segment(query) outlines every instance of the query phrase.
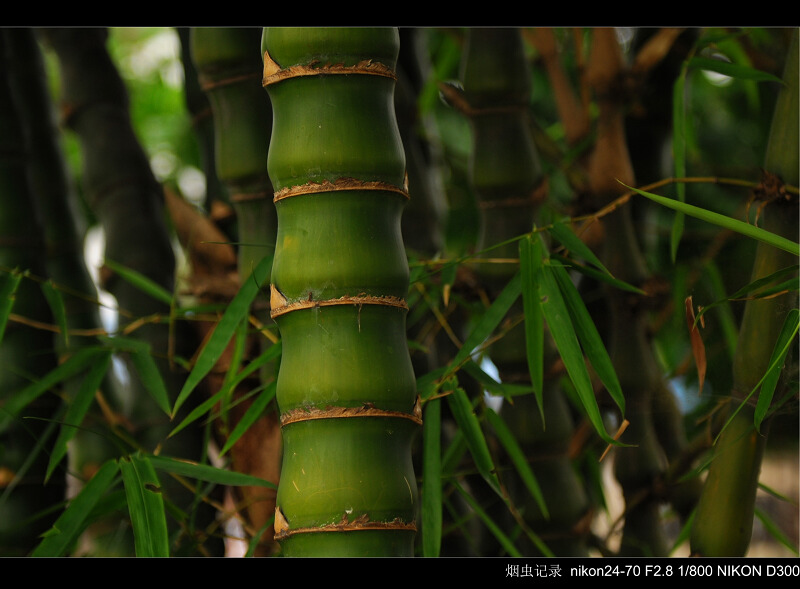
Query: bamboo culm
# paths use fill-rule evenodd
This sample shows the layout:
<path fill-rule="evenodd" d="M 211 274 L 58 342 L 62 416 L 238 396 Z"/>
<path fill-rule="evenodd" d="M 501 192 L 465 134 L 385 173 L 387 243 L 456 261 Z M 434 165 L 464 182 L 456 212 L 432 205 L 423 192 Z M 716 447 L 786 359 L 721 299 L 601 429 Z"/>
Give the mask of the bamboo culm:
<path fill-rule="evenodd" d="M 271 288 L 271 311 L 280 331 L 283 349 L 277 385 L 284 449 L 275 520 L 276 535 L 285 556 L 412 556 L 416 529 L 417 489 L 411 459 L 411 444 L 421 422 L 414 377 L 406 341 L 405 322 L 409 272 L 399 225 L 406 199 L 404 154 L 395 116 L 393 97 L 399 36 L 397 29 L 281 28 L 263 31 L 264 84 L 271 98 L 275 117 L 267 167 L 275 190 L 278 230 Z"/>

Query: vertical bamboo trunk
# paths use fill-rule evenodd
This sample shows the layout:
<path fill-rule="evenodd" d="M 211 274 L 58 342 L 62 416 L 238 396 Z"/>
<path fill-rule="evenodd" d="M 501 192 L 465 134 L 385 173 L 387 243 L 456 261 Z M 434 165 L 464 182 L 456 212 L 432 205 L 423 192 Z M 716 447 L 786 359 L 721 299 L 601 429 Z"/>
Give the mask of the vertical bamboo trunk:
<path fill-rule="evenodd" d="M 752 530 L 756 494 L 769 423 L 763 423 L 760 432 L 755 430 L 752 398 L 725 428 L 717 442 L 693 526 L 691 540 L 691 553 L 700 556 L 743 556 L 749 547 Z M 781 89 L 773 118 L 764 167 L 766 172 L 763 199 L 767 201 L 762 214 L 764 229 L 791 239 L 798 239 L 798 197 L 780 193 L 783 183 L 798 186 L 798 171 L 800 164 L 798 156 L 798 79 L 798 35 L 795 29 L 784 72 L 785 85 Z M 746 303 L 734 359 L 732 400 L 730 410 L 739 405 L 756 386 L 767 370 L 773 349 L 788 312 L 797 306 L 796 291 L 779 297 L 763 300 L 751 300 Z M 768 245 L 758 243 L 751 279 L 755 280 L 797 263 L 796 257 Z M 776 391 L 775 399 L 780 398 L 780 391 Z"/>
<path fill-rule="evenodd" d="M 276 508 L 276 535 L 286 556 L 412 556 L 416 527 L 417 491 L 411 459 L 411 443 L 421 421 L 405 332 L 408 267 L 400 231 L 400 217 L 408 196 L 404 187 L 405 163 L 392 100 L 400 35 L 395 29 L 266 29 L 263 36 L 264 80 L 275 114 L 268 164 L 278 212 L 278 236 L 272 276 L 272 314 L 281 332 L 283 350 L 277 389 L 285 448 Z"/>
<path fill-rule="evenodd" d="M 26 146 L 16 102 L 19 97 L 13 94 L 9 73 L 15 70 L 9 64 L 12 49 L 6 30 L 0 33 L 0 200 L 0 268 L 0 287 L 4 288 L 15 278 L 21 278 L 13 298 L 12 312 L 24 321 L 7 323 L 0 345 L 0 406 L 29 383 L 32 377 L 45 374 L 55 368 L 52 334 L 23 322 L 28 321 L 52 322 L 47 304 L 37 283 L 19 273 L 30 272 L 37 277 L 44 277 L 44 243 L 38 211 L 35 207 L 27 172 Z M 0 554 L 7 556 L 25 556 L 37 545 L 40 535 L 50 527 L 58 514 L 57 507 L 64 498 L 64 481 L 57 476 L 46 485 L 44 479 L 48 461 L 46 441 L 54 439 L 49 421 L 55 418 L 61 403 L 56 395 L 47 394 L 28 406 L 0 435 Z"/>
<path fill-rule="evenodd" d="M 250 280 L 252 271 L 265 256 L 273 256 L 277 229 L 276 211 L 272 201 L 273 191 L 266 167 L 272 125 L 269 99 L 261 84 L 262 67 L 259 53 L 262 28 L 197 28 L 191 32 L 192 58 L 199 72 L 201 85 L 211 101 L 215 131 L 217 176 L 224 182 L 236 213 L 238 228 L 238 265 L 240 281 Z M 281 446 L 277 409 L 271 404 L 266 415 L 253 424 L 231 451 L 234 469 L 278 483 L 280 468 Z M 255 530 L 261 529 L 275 513 L 275 492 L 269 489 L 253 487 L 241 488 L 249 519 Z M 257 376 L 244 383 L 237 394 L 245 394 L 260 384 L 275 381 L 276 365 L 270 364 Z M 262 324 L 267 321 L 269 301 L 265 292 L 255 300 L 252 311 Z M 271 551 L 272 537 L 270 533 L 262 542 L 259 554 Z M 238 404 L 231 417 L 236 420 L 250 404 Z M 251 337 L 250 350 L 255 350 L 264 341 Z"/>
<path fill-rule="evenodd" d="M 471 180 L 479 199 L 482 222 L 478 250 L 507 241 L 532 230 L 538 206 L 536 191 L 542 180 L 537 153 L 529 132 L 528 113 L 530 94 L 530 75 L 520 31 L 516 29 L 479 29 L 470 29 L 464 53 L 463 83 L 473 131 L 473 152 L 471 156 Z M 531 395 L 516 399 L 513 406 L 503 406 L 503 415 L 532 463 L 532 467 L 541 485 L 550 517 L 545 516 L 522 484 L 510 472 L 506 476 L 515 504 L 522 507 L 527 522 L 555 554 L 565 556 L 586 555 L 586 548 L 575 528 L 588 509 L 587 498 L 570 462 L 567 450 L 573 430 L 573 424 L 565 399 L 553 382 L 548 382 L 545 400 L 545 423 L 542 423 L 535 398 Z M 518 326 L 491 347 L 490 355 L 504 382 L 529 383 L 524 326 Z M 496 296 L 518 269 L 516 265 L 487 263 L 478 265 L 476 272 L 492 296 Z M 506 247 L 492 249 L 486 256 L 494 258 L 518 258 L 518 244 L 512 240 Z M 526 553 L 539 554 L 534 546 L 526 546 Z M 513 311 L 522 312 L 519 304 Z"/>

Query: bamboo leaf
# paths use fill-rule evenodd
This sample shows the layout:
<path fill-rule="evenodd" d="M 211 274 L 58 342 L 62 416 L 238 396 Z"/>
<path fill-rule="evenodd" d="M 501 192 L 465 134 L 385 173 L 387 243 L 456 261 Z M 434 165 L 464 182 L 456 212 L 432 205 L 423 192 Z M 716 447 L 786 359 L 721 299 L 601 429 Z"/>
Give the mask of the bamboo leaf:
<path fill-rule="evenodd" d="M 689 332 L 692 351 L 698 374 L 698 394 L 702 393 L 707 366 L 706 365 L 706 357 L 704 344 L 696 323 L 692 297 L 688 296 L 684 301 L 686 320 Z"/>
<path fill-rule="evenodd" d="M 543 394 L 544 366 L 544 323 L 541 307 L 539 287 L 543 253 L 540 237 L 529 235 L 520 240 L 519 246 L 521 285 L 523 304 L 527 362 L 533 390 L 543 423 L 544 423 Z"/>
<path fill-rule="evenodd" d="M 463 370 L 477 381 L 490 395 L 508 398 L 521 395 L 526 395 L 532 393 L 533 389 L 531 386 L 511 383 L 504 383 L 498 382 L 491 376 L 484 371 L 478 364 L 473 361 L 468 361 L 463 366 Z"/>
<path fill-rule="evenodd" d="M 577 290 L 563 266 L 550 265 L 570 315 L 576 334 L 586 356 L 600 379 L 624 416 L 626 407 L 625 400 L 615 369 L 596 327 Z"/>
<path fill-rule="evenodd" d="M 433 399 L 425 404 L 425 413 L 423 421 L 423 473 L 421 494 L 422 498 L 422 549 L 424 557 L 438 557 L 440 553 L 442 532 L 442 470 L 441 441 L 441 399 Z"/>
<path fill-rule="evenodd" d="M 123 479 L 134 536 L 135 549 L 137 557 L 169 557 L 169 549 L 164 501 L 159 481 L 149 457 L 138 454 L 134 454 L 119 459 L 118 463 Z"/>
<path fill-rule="evenodd" d="M 800 255 L 800 244 L 745 222 L 705 209 L 630 187 L 622 183 L 627 188 L 653 201 L 669 208 L 683 212 L 691 216 L 726 229 L 734 231 L 795 255 Z"/>
<path fill-rule="evenodd" d="M 54 286 L 52 280 L 41 282 L 40 286 L 52 312 L 54 320 L 59 327 L 65 346 L 69 345 L 69 333 L 65 307 L 63 299 L 59 291 Z"/>
<path fill-rule="evenodd" d="M 248 376 L 259 369 L 265 364 L 278 357 L 281 352 L 281 343 L 279 342 L 269 347 L 237 374 L 237 376 L 225 385 L 216 393 L 211 397 L 203 402 L 190 412 L 188 416 L 177 426 L 171 431 L 168 437 L 173 436 L 208 412 L 223 399 L 230 395 L 231 391 L 242 381 Z"/>
<path fill-rule="evenodd" d="M 90 348 L 82 348 L 53 370 L 37 381 L 32 383 L 9 398 L 7 402 L 0 410 L 0 432 L 4 431 L 15 417 L 29 404 L 46 392 L 60 383 L 78 374 L 98 357 L 107 353 L 106 349 L 94 347 Z"/>
<path fill-rule="evenodd" d="M 521 293 L 521 276 L 519 271 L 510 281 L 483 315 L 473 330 L 464 342 L 461 348 L 449 365 L 457 367 L 468 358 L 479 345 L 483 343 L 496 328 L 504 318 Z"/>
<path fill-rule="evenodd" d="M 197 358 L 195 365 L 186 380 L 172 410 L 172 416 L 176 414 L 178 410 L 201 380 L 211 371 L 223 353 L 240 322 L 247 316 L 252 302 L 261 288 L 263 280 L 268 279 L 272 261 L 272 256 L 265 256 L 259 263 L 249 278 L 244 281 L 239 291 L 230 304 Z"/>
<path fill-rule="evenodd" d="M 224 446 L 220 452 L 223 457 L 241 437 L 265 412 L 267 407 L 272 399 L 274 399 L 276 391 L 276 381 L 272 381 L 247 410 L 245 414 L 239 421 L 229 436 Z"/>
<path fill-rule="evenodd" d="M 111 362 L 111 352 L 109 351 L 91 365 L 67 411 L 58 437 L 51 453 L 44 481 L 48 481 L 54 469 L 61 461 L 67 452 L 67 444 L 75 435 L 98 390 Z"/>
<path fill-rule="evenodd" d="M 779 77 L 764 71 L 760 70 L 744 65 L 711 58 L 701 57 L 695 56 L 689 62 L 690 67 L 714 72 L 725 75 L 732 78 L 763 82 L 777 82 L 783 84 L 783 80 Z"/>
<path fill-rule="evenodd" d="M 458 491 L 464 498 L 498 541 L 510 556 L 515 557 L 522 557 L 521 553 L 517 550 L 513 543 L 501 529 L 488 515 L 472 496 L 463 489 L 457 482 L 452 483 Z"/>
<path fill-rule="evenodd" d="M 791 551 L 796 557 L 799 553 L 797 547 L 791 539 L 787 537 L 776 523 L 771 519 L 767 513 L 755 507 L 755 514 L 759 519 L 772 537 Z"/>
<path fill-rule="evenodd" d="M 686 131 L 685 86 L 689 63 L 685 61 L 682 65 L 680 73 L 673 86 L 672 137 L 672 146 L 675 176 L 681 178 L 685 176 L 686 140 Z M 670 243 L 670 250 L 671 258 L 674 264 L 677 256 L 677 251 L 684 228 L 684 215 L 681 211 L 674 216 L 671 232 Z M 680 202 L 685 202 L 685 186 L 682 182 L 677 184 L 677 195 Z"/>
<path fill-rule="evenodd" d="M 63 557 L 74 544 L 87 525 L 90 516 L 95 507 L 114 481 L 119 470 L 116 460 L 110 460 L 103 464 L 81 490 L 70 502 L 68 506 L 56 521 L 51 529 L 32 553 L 33 557 Z"/>
<path fill-rule="evenodd" d="M 100 339 L 116 351 L 128 353 L 132 363 L 140 377 L 146 389 L 156 402 L 159 407 L 169 416 L 170 409 L 169 395 L 161 373 L 152 356 L 150 344 L 144 341 L 121 336 L 113 337 L 101 337 Z"/>
<path fill-rule="evenodd" d="M 610 275 L 596 270 L 588 266 L 579 263 L 573 260 L 555 253 L 549 253 L 550 260 L 558 261 L 563 265 L 582 274 L 601 282 L 608 284 L 613 287 L 625 291 L 645 295 L 645 291 L 639 288 L 629 284 Z"/>
<path fill-rule="evenodd" d="M 502 497 L 499 482 L 494 471 L 495 467 L 486 440 L 472 406 L 463 389 L 456 387 L 447 397 L 449 406 L 462 433 L 479 472 L 491 487 Z"/>
<path fill-rule="evenodd" d="M 250 475 L 244 474 L 186 460 L 158 455 L 160 456 L 149 456 L 149 461 L 155 469 L 178 475 L 190 477 L 194 479 L 221 485 L 240 486 L 257 486 L 277 489 L 276 485 L 264 479 Z"/>
<path fill-rule="evenodd" d="M 149 296 L 164 303 L 168 306 L 171 306 L 173 302 L 173 294 L 146 276 L 132 269 L 126 267 L 112 260 L 105 259 L 104 264 L 106 266 L 125 280 L 132 285 Z"/>
<path fill-rule="evenodd" d="M 760 433 L 760 427 L 769 410 L 782 368 L 791 343 L 800 328 L 800 312 L 796 309 L 792 309 L 787 315 L 779 335 L 775 343 L 769 362 L 769 369 L 763 379 L 756 406 L 754 422 L 757 429 Z"/>
<path fill-rule="evenodd" d="M 0 341 L 2 341 L 7 323 L 8 318 L 15 301 L 14 297 L 22 278 L 22 274 L 18 271 L 14 270 L 5 277 L 0 288 Z"/>
<path fill-rule="evenodd" d="M 726 304 L 730 301 L 741 300 L 747 300 L 767 297 L 790 290 L 797 290 L 800 285 L 800 278 L 796 276 L 791 276 L 797 272 L 797 266 L 791 266 L 777 271 L 753 281 L 738 290 L 732 294 L 727 295 L 704 307 L 697 314 L 697 320 L 709 310 L 720 305 Z M 775 284 L 776 281 L 788 276 L 792 277 L 779 283 Z"/>
<path fill-rule="evenodd" d="M 487 408 L 485 413 L 487 420 L 497 434 L 499 440 L 508 453 L 517 471 L 539 507 L 544 517 L 549 520 L 550 517 L 544 497 L 535 475 L 529 464 L 527 459 L 524 453 L 518 444 L 514 435 L 499 415 L 492 408 Z"/>
<path fill-rule="evenodd" d="M 585 410 L 590 421 L 600 436 L 608 443 L 618 445 L 606 431 L 602 419 L 575 330 L 566 305 L 562 297 L 553 269 L 549 264 L 545 264 L 542 274 L 542 281 L 540 285 L 543 294 L 542 308 L 548 327 L 578 396 Z"/>
<path fill-rule="evenodd" d="M 609 270 L 604 266 L 600 260 L 592 251 L 571 229 L 568 225 L 560 221 L 554 221 L 548 232 L 569 251 L 597 268 L 607 275 L 612 276 Z"/>

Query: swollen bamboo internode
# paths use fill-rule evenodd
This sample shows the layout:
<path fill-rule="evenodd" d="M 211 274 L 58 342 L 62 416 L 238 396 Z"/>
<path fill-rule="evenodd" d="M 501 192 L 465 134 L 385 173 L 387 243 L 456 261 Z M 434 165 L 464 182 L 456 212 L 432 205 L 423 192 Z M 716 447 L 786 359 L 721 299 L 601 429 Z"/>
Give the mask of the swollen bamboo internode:
<path fill-rule="evenodd" d="M 394 112 L 393 96 L 399 36 L 395 29 L 281 28 L 263 31 L 264 83 L 272 99 L 274 118 L 268 163 L 278 215 L 278 234 L 272 276 L 271 312 L 280 330 L 283 348 L 277 390 L 285 446 L 275 519 L 276 535 L 286 556 L 411 556 L 416 529 L 417 489 L 411 459 L 411 443 L 421 421 L 414 376 L 405 336 L 406 302 L 409 272 L 400 230 L 400 217 L 408 197 L 405 185 L 405 160 Z"/>

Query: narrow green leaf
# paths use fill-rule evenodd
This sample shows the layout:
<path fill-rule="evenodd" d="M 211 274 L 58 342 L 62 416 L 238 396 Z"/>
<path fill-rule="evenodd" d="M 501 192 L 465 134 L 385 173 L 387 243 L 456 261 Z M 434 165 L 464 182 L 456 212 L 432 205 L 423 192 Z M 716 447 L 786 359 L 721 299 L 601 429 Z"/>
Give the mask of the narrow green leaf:
<path fill-rule="evenodd" d="M 698 322 L 700 317 L 711 309 L 721 305 L 726 304 L 730 301 L 766 297 L 776 293 L 788 290 L 797 290 L 800 283 L 800 278 L 793 275 L 797 273 L 797 266 L 791 266 L 779 270 L 745 285 L 732 294 L 722 297 L 710 304 L 705 306 L 698 312 L 697 317 Z M 774 285 L 776 281 L 788 276 L 791 277 Z"/>
<path fill-rule="evenodd" d="M 774 82 L 783 83 L 783 80 L 779 77 L 764 71 L 740 64 L 709 58 L 696 56 L 690 60 L 689 64 L 692 68 L 715 72 L 735 79 L 769 82 Z"/>
<path fill-rule="evenodd" d="M 173 294 L 144 275 L 132 269 L 128 268 L 109 259 L 105 259 L 104 264 L 115 273 L 121 277 L 127 282 L 154 299 L 161 301 L 170 307 L 173 302 Z"/>
<path fill-rule="evenodd" d="M 797 547 L 792 540 L 788 537 L 784 533 L 771 517 L 767 513 L 756 507 L 755 510 L 755 514 L 773 538 L 792 552 L 796 557 L 800 554 Z"/>
<path fill-rule="evenodd" d="M 168 437 L 172 437 L 189 425 L 210 411 L 216 405 L 229 395 L 233 388 L 235 387 L 248 376 L 266 364 L 279 356 L 281 352 L 281 343 L 277 342 L 269 347 L 237 374 L 236 378 L 232 379 L 228 384 L 221 387 L 219 391 L 203 402 L 190 412 L 190 414 L 177 426 L 171 431 Z"/>
<path fill-rule="evenodd" d="M 186 380 L 172 410 L 172 416 L 176 414 L 178 410 L 201 380 L 211 371 L 223 353 L 240 322 L 247 316 L 252 302 L 261 288 L 264 280 L 268 279 L 272 261 L 272 256 L 266 256 L 259 263 L 249 278 L 244 281 L 239 291 L 230 304 L 197 358 L 195 365 Z"/>
<path fill-rule="evenodd" d="M 570 259 L 555 253 L 549 254 L 551 260 L 557 261 L 581 274 L 588 276 L 598 281 L 606 283 L 613 287 L 625 291 L 645 295 L 645 291 L 616 278 Z"/>
<path fill-rule="evenodd" d="M 65 307 L 63 299 L 59 291 L 54 286 L 52 281 L 48 280 L 39 284 L 52 312 L 54 320 L 59 327 L 65 347 L 69 345 L 69 332 Z"/>
<path fill-rule="evenodd" d="M 84 418 L 107 371 L 111 361 L 111 352 L 107 351 L 104 355 L 92 363 L 77 392 L 75 398 L 71 400 L 57 439 L 51 453 L 45 477 L 45 482 L 49 479 L 54 469 L 60 462 L 67 452 L 67 444 L 74 437 Z"/>
<path fill-rule="evenodd" d="M 261 478 L 207 465 L 176 458 L 161 456 L 149 456 L 149 461 L 155 469 L 220 485 L 241 486 L 257 486 L 277 489 L 275 484 Z"/>
<path fill-rule="evenodd" d="M 584 352 L 598 376 L 619 408 L 623 417 L 625 414 L 625 399 L 613 365 L 601 338 L 588 311 L 585 306 L 581 297 L 566 271 L 562 266 L 550 265 L 558 284 L 567 307 L 577 335 Z"/>
<path fill-rule="evenodd" d="M 672 145 L 675 177 L 680 178 L 685 177 L 686 137 L 685 87 L 688 68 L 688 62 L 684 62 L 673 87 L 673 97 L 672 126 L 673 130 Z M 675 262 L 680 241 L 684 226 L 684 215 L 681 211 L 674 216 L 671 232 L 670 245 L 671 260 Z M 684 183 L 677 183 L 677 195 L 680 202 L 685 202 L 685 187 Z"/>
<path fill-rule="evenodd" d="M 168 415 L 170 414 L 170 403 L 167 388 L 161 373 L 152 356 L 149 344 L 146 349 L 139 349 L 131 354 L 131 360 L 142 382 L 151 396 L 156 402 L 160 409 Z"/>
<path fill-rule="evenodd" d="M 544 368 L 544 323 L 541 307 L 539 287 L 543 255 L 540 237 L 531 235 L 520 240 L 519 246 L 521 285 L 523 304 L 527 362 L 533 390 L 543 423 L 544 423 L 543 392 Z"/>
<path fill-rule="evenodd" d="M 457 367 L 471 355 L 475 349 L 487 339 L 505 317 L 510 309 L 521 293 L 521 276 L 519 271 L 510 281 L 483 315 L 465 341 L 453 360 L 451 361 L 450 366 Z"/>
<path fill-rule="evenodd" d="M 447 396 L 449 406 L 458 425 L 460 430 L 463 434 L 478 471 L 492 488 L 502 497 L 499 482 L 494 471 L 495 467 L 486 440 L 472 406 L 464 390 L 457 387 Z"/>
<path fill-rule="evenodd" d="M 115 460 L 110 460 L 103 464 L 81 490 L 70 502 L 68 506 L 56 521 L 51 529 L 32 553 L 33 557 L 56 557 L 65 556 L 68 550 L 72 547 L 87 525 L 90 515 L 95 507 L 114 481 L 119 470 Z"/>
<path fill-rule="evenodd" d="M 423 473 L 421 494 L 422 498 L 422 543 L 423 557 L 436 557 L 440 555 L 442 532 L 442 475 L 441 436 L 441 400 L 437 398 L 425 403 L 423 426 Z"/>
<path fill-rule="evenodd" d="M 229 436 L 224 446 L 220 452 L 223 457 L 241 437 L 265 412 L 271 400 L 275 398 L 276 388 L 276 381 L 272 381 L 261 393 L 251 405 L 239 421 Z"/>
<path fill-rule="evenodd" d="M 33 383 L 11 396 L 4 406 L 0 407 L 0 432 L 4 431 L 15 417 L 29 404 L 43 394 L 63 381 L 72 377 L 79 373 L 98 357 L 108 352 L 104 349 L 92 347 L 93 348 L 82 348 L 53 370 L 44 376 L 40 380 Z"/>
<path fill-rule="evenodd" d="M 122 457 L 118 462 L 123 479 L 134 536 L 135 550 L 137 557 L 169 557 L 169 548 L 164 501 L 159 480 L 148 457 L 138 454 Z"/>
<path fill-rule="evenodd" d="M 584 260 L 597 268 L 607 275 L 612 276 L 609 270 L 604 266 L 600 260 L 592 251 L 572 230 L 568 225 L 560 221 L 554 221 L 548 232 L 561 244 L 579 258 Z"/>
<path fill-rule="evenodd" d="M 544 497 L 535 475 L 529 464 L 527 459 L 524 453 L 518 444 L 516 438 L 500 416 L 491 408 L 487 408 L 485 413 L 487 420 L 496 433 L 500 442 L 506 450 L 522 480 L 536 502 L 545 518 L 549 520 L 550 517 Z"/>
<path fill-rule="evenodd" d="M 573 324 L 554 275 L 553 268 L 547 263 L 543 268 L 540 286 L 543 295 L 542 308 L 548 327 L 571 380 L 590 421 L 600 436 L 607 442 L 617 445 L 610 435 L 606 432 L 593 390 L 590 378 Z"/>
<path fill-rule="evenodd" d="M 795 255 L 800 255 L 800 244 L 750 224 L 721 214 L 684 203 L 627 186 L 623 184 L 627 188 L 651 200 L 669 208 L 683 212 L 688 215 L 729 230 L 734 231 Z"/>
<path fill-rule="evenodd" d="M 452 483 L 458 491 L 477 514 L 508 554 L 513 557 L 521 557 L 522 555 L 516 548 L 513 543 L 497 524 L 494 522 L 473 497 L 462 488 L 457 482 Z"/>
<path fill-rule="evenodd" d="M 782 368 L 791 343 L 800 328 L 800 312 L 796 309 L 792 309 L 787 315 L 779 335 L 775 343 L 769 362 L 769 368 L 763 379 L 756 406 L 754 422 L 757 429 L 760 433 L 760 427 L 769 410 Z"/>
<path fill-rule="evenodd" d="M 14 297 L 22 278 L 22 274 L 16 270 L 6 275 L 0 287 L 0 341 L 2 341 L 10 312 L 13 307 L 15 299 Z"/>
<path fill-rule="evenodd" d="M 510 383 L 502 383 L 498 382 L 491 376 L 484 371 L 478 364 L 473 361 L 468 361 L 463 366 L 462 370 L 477 380 L 490 395 L 508 398 L 516 396 L 531 394 L 534 387 L 526 385 Z"/>

